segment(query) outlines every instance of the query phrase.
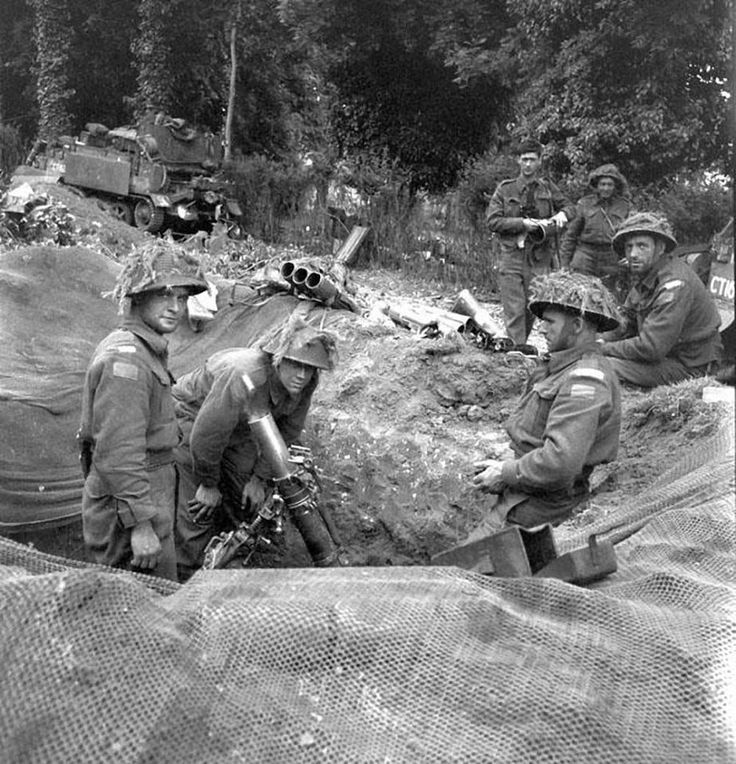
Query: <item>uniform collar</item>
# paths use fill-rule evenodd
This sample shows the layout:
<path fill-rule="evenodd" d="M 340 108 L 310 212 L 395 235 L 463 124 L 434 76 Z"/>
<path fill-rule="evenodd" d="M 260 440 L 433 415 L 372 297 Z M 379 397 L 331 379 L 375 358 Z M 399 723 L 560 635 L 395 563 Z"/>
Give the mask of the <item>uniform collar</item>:
<path fill-rule="evenodd" d="M 653 265 L 645 277 L 638 282 L 638 287 L 646 290 L 651 291 L 656 287 L 660 272 L 671 260 L 669 253 L 664 253 Z"/>
<path fill-rule="evenodd" d="M 596 353 L 600 353 L 600 345 L 594 339 L 589 342 L 566 350 L 550 353 L 548 359 L 548 368 L 550 373 L 555 373 L 578 361 L 584 354 L 592 352 Z"/>
<path fill-rule="evenodd" d="M 155 331 L 141 320 L 139 316 L 135 315 L 129 315 L 123 321 L 122 328 L 132 332 L 148 345 L 155 354 L 162 357 L 166 356 L 168 348 L 168 341 L 166 336 Z"/>

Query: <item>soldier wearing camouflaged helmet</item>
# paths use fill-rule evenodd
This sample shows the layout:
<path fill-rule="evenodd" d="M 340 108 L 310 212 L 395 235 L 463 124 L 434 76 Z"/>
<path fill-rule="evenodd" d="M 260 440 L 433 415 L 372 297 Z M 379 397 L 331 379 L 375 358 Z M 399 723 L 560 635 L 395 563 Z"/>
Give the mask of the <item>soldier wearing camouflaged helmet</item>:
<path fill-rule="evenodd" d="M 624 306 L 626 321 L 620 329 L 606 336 L 602 351 L 610 359 L 614 369 L 622 381 L 645 388 L 668 384 L 703 375 L 713 371 L 722 354 L 722 344 L 719 332 L 720 317 L 713 299 L 693 269 L 671 255 L 677 244 L 666 218 L 642 211 L 627 218 L 615 234 L 611 245 L 620 257 L 625 255 L 635 283 L 626 298 Z"/>
<path fill-rule="evenodd" d="M 475 541 L 509 524 L 530 528 L 545 523 L 557 525 L 583 506 L 589 495 L 589 476 L 596 465 L 614 460 L 618 452 L 621 418 L 621 396 L 619 383 L 609 361 L 601 353 L 596 333 L 618 328 L 619 317 L 614 299 L 598 278 L 581 274 L 559 272 L 534 280 L 529 308 L 541 321 L 541 332 L 546 339 L 549 352 L 540 361 L 528 380 L 519 402 L 505 425 L 511 444 L 475 465 L 480 471 L 473 479 L 474 487 L 498 496 L 486 519 L 467 541 Z"/>
<path fill-rule="evenodd" d="M 110 334 L 97 346 L 85 378 L 79 439 L 85 480 L 82 502 L 83 532 L 86 546 L 95 562 L 114 567 L 128 568 L 176 581 L 176 562 L 173 539 L 176 477 L 173 450 L 179 439 L 171 394 L 172 379 L 168 369 L 167 338 L 185 314 L 188 297 L 208 289 L 199 262 L 181 247 L 161 241 L 142 246 L 129 256 L 110 295 L 118 300 L 123 318 L 121 327 Z"/>

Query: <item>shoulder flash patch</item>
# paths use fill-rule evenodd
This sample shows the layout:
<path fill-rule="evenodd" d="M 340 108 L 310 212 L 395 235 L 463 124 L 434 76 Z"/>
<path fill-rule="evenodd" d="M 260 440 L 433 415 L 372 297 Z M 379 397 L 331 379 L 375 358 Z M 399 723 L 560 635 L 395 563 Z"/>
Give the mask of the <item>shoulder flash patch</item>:
<path fill-rule="evenodd" d="M 136 365 L 120 361 L 115 361 L 113 364 L 113 376 L 125 378 L 133 380 L 137 380 L 138 376 L 138 369 Z"/>
<path fill-rule="evenodd" d="M 669 290 L 682 286 L 684 282 L 680 279 L 674 279 L 663 283 L 662 288 Z"/>
<path fill-rule="evenodd" d="M 605 375 L 603 371 L 595 368 L 580 367 L 574 369 L 570 372 L 570 376 L 580 378 L 579 377 L 596 379 L 602 382 L 605 380 Z"/>
<path fill-rule="evenodd" d="M 119 345 L 117 346 L 111 346 L 108 350 L 110 352 L 127 353 L 135 353 L 138 351 L 134 345 Z"/>
<path fill-rule="evenodd" d="M 571 386 L 570 396 L 574 398 L 595 398 L 596 394 L 596 389 L 590 385 L 576 383 Z"/>

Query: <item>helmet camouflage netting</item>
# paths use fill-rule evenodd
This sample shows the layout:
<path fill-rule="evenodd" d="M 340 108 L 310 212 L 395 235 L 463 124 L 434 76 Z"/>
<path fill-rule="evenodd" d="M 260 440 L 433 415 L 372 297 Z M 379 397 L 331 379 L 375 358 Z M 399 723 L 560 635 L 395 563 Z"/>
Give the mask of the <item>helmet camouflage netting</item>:
<path fill-rule="evenodd" d="M 110 296 L 119 303 L 121 312 L 127 299 L 134 295 L 165 288 L 186 287 L 192 296 L 208 289 L 202 264 L 198 258 L 179 245 L 167 240 L 155 240 L 135 247 L 126 258 L 113 290 L 104 296 Z"/>
<path fill-rule="evenodd" d="M 531 297 L 529 303 L 529 310 L 538 317 L 542 317 L 545 309 L 549 307 L 556 307 L 571 313 L 578 314 L 597 324 L 600 331 L 608 331 L 618 328 L 623 321 L 614 297 L 597 277 L 577 273 L 555 272 L 548 275 L 536 277 L 531 284 Z"/>
<path fill-rule="evenodd" d="M 317 329 L 307 323 L 302 317 L 292 314 L 286 325 L 274 331 L 264 339 L 260 346 L 262 350 L 273 356 L 273 363 L 275 367 L 284 359 L 292 360 L 307 365 L 326 370 L 332 370 L 337 362 L 337 341 L 335 335 L 330 332 Z"/>
<path fill-rule="evenodd" d="M 638 212 L 630 215 L 618 228 L 612 240 L 612 246 L 615 252 L 620 255 L 624 255 L 624 247 L 626 238 L 637 234 L 646 235 L 658 238 L 664 242 L 666 253 L 671 251 L 678 245 L 671 227 L 666 217 L 650 212 Z"/>

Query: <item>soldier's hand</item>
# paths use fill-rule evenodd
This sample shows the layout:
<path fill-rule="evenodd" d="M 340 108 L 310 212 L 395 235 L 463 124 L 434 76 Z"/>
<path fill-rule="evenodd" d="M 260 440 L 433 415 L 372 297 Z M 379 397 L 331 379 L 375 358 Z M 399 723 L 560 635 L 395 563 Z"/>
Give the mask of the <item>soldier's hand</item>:
<path fill-rule="evenodd" d="M 241 508 L 246 514 L 250 514 L 260 509 L 266 499 L 266 487 L 263 480 L 254 474 L 245 485 L 242 492 L 241 501 Z"/>
<path fill-rule="evenodd" d="M 551 222 L 553 222 L 557 227 L 559 229 L 563 228 L 567 225 L 568 221 L 567 215 L 564 211 L 560 211 L 550 218 Z"/>
<path fill-rule="evenodd" d="M 502 470 L 503 462 L 495 459 L 486 459 L 475 463 L 474 466 L 477 472 L 472 481 L 475 488 L 491 493 L 502 493 L 506 486 L 502 478 Z"/>
<path fill-rule="evenodd" d="M 131 567 L 147 570 L 155 568 L 158 563 L 162 549 L 160 541 L 153 528 L 150 521 L 145 521 L 133 527 L 131 534 L 131 545 L 133 556 L 131 562 Z"/>
<path fill-rule="evenodd" d="M 222 494 L 216 486 L 208 487 L 200 484 L 197 489 L 194 498 L 188 502 L 188 509 L 195 523 L 205 524 L 210 521 L 215 510 L 221 502 Z"/>
<path fill-rule="evenodd" d="M 525 231 L 529 232 L 540 226 L 540 221 L 536 219 L 524 218 L 522 221 Z"/>

